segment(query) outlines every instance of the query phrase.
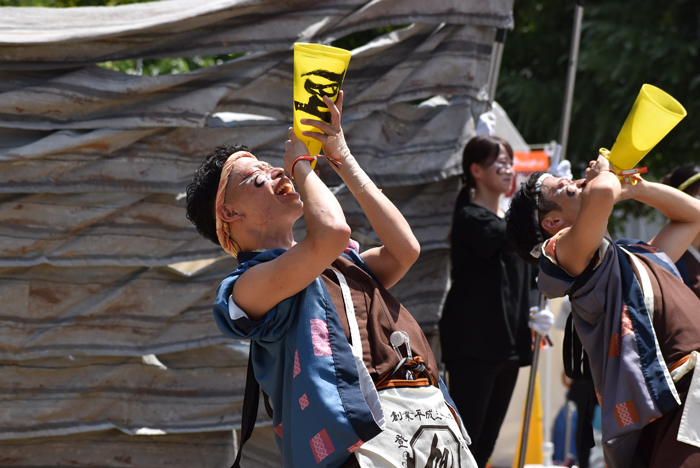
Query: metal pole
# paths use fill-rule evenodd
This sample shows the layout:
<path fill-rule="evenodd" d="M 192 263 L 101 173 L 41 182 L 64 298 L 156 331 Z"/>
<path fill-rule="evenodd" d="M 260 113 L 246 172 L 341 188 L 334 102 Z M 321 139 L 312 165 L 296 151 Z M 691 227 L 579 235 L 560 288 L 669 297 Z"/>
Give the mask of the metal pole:
<path fill-rule="evenodd" d="M 492 51 L 491 66 L 489 74 L 488 100 L 489 108 L 494 101 L 503 53 L 506 30 L 504 29 L 497 29 L 493 50 Z"/>
<path fill-rule="evenodd" d="M 523 468 L 525 462 L 530 422 L 531 418 L 537 372 L 540 350 L 540 345 L 543 335 L 536 333 L 535 336 L 535 348 L 533 354 L 533 361 L 531 366 L 531 370 L 528 387 L 524 420 L 523 424 L 519 457 L 518 462 L 518 468 Z M 540 310 L 544 309 L 546 298 L 540 294 L 539 306 Z"/>
<path fill-rule="evenodd" d="M 571 448 L 571 437 L 573 429 L 572 427 L 573 421 L 573 415 L 576 410 L 576 404 L 572 401 L 568 400 L 566 404 L 565 434 L 564 455 L 565 459 L 568 460 L 574 461 L 575 457 L 572 452 Z"/>
<path fill-rule="evenodd" d="M 552 348 L 549 347 L 544 350 L 545 356 L 545 368 L 543 390 L 543 430 L 544 440 L 542 449 L 543 457 L 543 466 L 548 467 L 553 466 L 553 459 L 554 445 L 552 441 L 551 420 L 550 401 L 551 403 L 552 369 Z"/>
<path fill-rule="evenodd" d="M 570 123 L 577 64 L 584 7 L 584 0 L 577 0 L 575 9 L 574 26 L 568 64 L 567 76 L 560 130 L 559 141 L 562 147 L 560 159 L 565 159 L 567 150 Z"/>

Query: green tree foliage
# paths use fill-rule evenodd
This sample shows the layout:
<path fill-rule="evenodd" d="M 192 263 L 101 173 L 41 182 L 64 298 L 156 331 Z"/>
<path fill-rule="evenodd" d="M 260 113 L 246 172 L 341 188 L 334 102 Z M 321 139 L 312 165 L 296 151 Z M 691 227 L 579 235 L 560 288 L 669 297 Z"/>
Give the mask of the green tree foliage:
<path fill-rule="evenodd" d="M 180 58 L 154 59 L 111 61 L 99 63 L 98 65 L 106 68 L 119 71 L 130 74 L 137 74 L 145 76 L 155 76 L 165 74 L 174 74 L 183 73 L 214 65 L 218 65 L 227 61 L 246 55 L 243 53 L 237 53 L 235 54 L 226 54 L 207 56 L 199 56 Z"/>
<path fill-rule="evenodd" d="M 567 156 L 581 170 L 588 160 L 595 158 L 600 147 L 611 147 L 642 85 L 648 83 L 663 89 L 681 102 L 689 114 L 643 161 L 650 171 L 649 178 L 657 180 L 677 166 L 686 162 L 700 162 L 700 133 L 697 129 L 700 121 L 700 4 L 697 0 L 628 0 L 622 1 L 597 0 L 586 2 L 585 7 Z M 558 139 L 575 5 L 574 0 L 515 0 L 514 9 L 515 29 L 507 34 L 496 99 L 507 111 L 527 141 L 537 144 Z"/>

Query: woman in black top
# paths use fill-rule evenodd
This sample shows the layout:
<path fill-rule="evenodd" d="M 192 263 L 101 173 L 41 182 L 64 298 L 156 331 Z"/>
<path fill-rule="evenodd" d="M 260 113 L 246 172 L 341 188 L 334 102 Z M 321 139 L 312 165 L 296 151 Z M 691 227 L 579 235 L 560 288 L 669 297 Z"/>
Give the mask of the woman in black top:
<path fill-rule="evenodd" d="M 463 419 L 472 441 L 470 448 L 480 468 L 485 466 L 492 452 L 507 410 L 516 381 L 519 367 L 530 364 L 532 359 L 532 336 L 528 326 L 529 294 L 531 279 L 530 267 L 506 244 L 504 212 L 499 206 L 499 197 L 511 189 L 514 177 L 512 149 L 506 141 L 498 137 L 478 136 L 470 140 L 463 151 L 463 174 L 464 186 L 459 195 L 455 207 L 451 237 L 452 284 L 445 303 L 440 324 L 442 359 L 449 373 L 450 392 Z"/>

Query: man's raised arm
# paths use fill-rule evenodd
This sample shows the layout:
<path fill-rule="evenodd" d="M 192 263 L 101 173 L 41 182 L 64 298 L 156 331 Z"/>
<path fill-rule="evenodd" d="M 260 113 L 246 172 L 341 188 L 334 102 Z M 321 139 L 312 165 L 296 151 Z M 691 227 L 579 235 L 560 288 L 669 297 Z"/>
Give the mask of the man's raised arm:
<path fill-rule="evenodd" d="M 586 185 L 582 195 L 579 212 L 570 229 L 561 236 L 557 243 L 557 260 L 560 266 L 573 276 L 577 276 L 585 270 L 600 246 L 607 230 L 607 224 L 615 203 L 624 197 L 620 182 L 615 174 L 611 172 L 609 162 L 600 154 L 595 164 L 587 169 Z"/>
<path fill-rule="evenodd" d="M 666 185 L 652 182 L 640 181 L 631 191 L 633 198 L 658 210 L 668 218 L 669 222 L 649 243 L 658 248 L 668 255 L 673 262 L 677 262 L 700 231 L 700 201 L 681 191 Z"/>
<path fill-rule="evenodd" d="M 399 281 L 418 258 L 420 251 L 420 245 L 406 220 L 396 207 L 372 182 L 349 151 L 341 128 L 336 132 L 322 121 L 306 120 L 302 122 L 311 125 L 323 131 L 324 135 L 313 132 L 304 132 L 306 136 L 314 137 L 323 143 L 325 154 L 343 163 L 334 167 L 362 208 L 379 239 L 384 245 L 362 252 L 362 258 L 384 287 L 389 288 Z M 324 96 L 324 101 L 330 110 L 333 119 L 341 119 L 343 96 L 341 91 L 336 104 Z"/>
<path fill-rule="evenodd" d="M 233 289 L 233 301 L 253 320 L 260 319 L 281 301 L 290 297 L 306 288 L 339 256 L 348 245 L 350 232 L 342 210 L 336 198 L 314 172 L 308 161 L 301 161 L 294 166 L 294 177 L 303 199 L 303 211 L 307 229 L 306 237 L 283 254 L 274 260 L 260 264 L 242 274 Z M 286 141 L 285 166 L 287 172 L 292 171 L 292 162 L 297 156 L 309 153 L 305 146 L 290 129 L 288 133 L 290 140 Z M 276 223 L 276 219 L 270 219 L 269 223 Z M 292 227 L 290 223 L 289 228 L 290 234 Z"/>

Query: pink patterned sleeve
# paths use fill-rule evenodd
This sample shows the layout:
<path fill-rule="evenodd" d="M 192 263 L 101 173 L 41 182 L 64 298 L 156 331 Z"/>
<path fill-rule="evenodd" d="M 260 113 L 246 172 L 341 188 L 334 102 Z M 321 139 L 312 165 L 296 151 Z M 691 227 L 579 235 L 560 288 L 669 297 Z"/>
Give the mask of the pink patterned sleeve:
<path fill-rule="evenodd" d="M 360 244 L 356 241 L 350 237 L 348 246 L 346 248 L 343 253 L 347 254 L 351 251 L 355 251 L 358 255 L 359 254 Z"/>

